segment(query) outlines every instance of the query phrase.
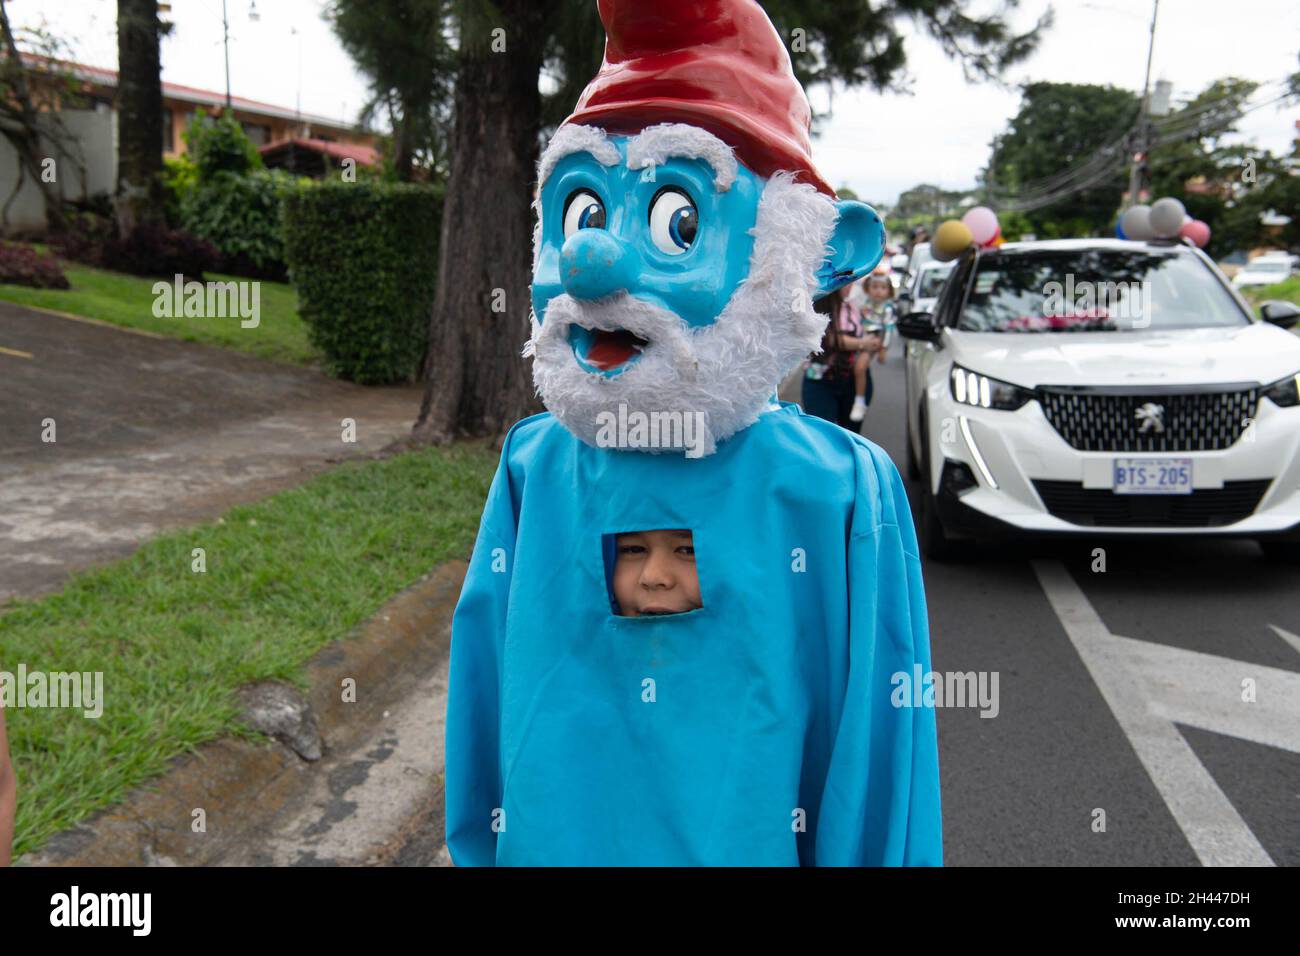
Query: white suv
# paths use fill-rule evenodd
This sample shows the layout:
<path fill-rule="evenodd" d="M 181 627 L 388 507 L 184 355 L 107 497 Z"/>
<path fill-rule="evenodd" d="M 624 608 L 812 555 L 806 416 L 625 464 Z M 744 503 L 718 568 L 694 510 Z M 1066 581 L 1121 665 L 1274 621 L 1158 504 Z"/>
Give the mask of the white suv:
<path fill-rule="evenodd" d="M 1300 319 L 1300 309 L 1290 303 L 1265 302 L 1260 322 L 1207 256 L 1187 244 L 1091 239 L 1009 243 L 996 250 L 968 253 L 958 261 L 932 313 L 911 313 L 898 326 L 907 343 L 907 451 L 909 476 L 923 481 L 920 533 L 928 557 L 945 558 L 957 541 L 1015 532 L 1242 536 L 1256 538 L 1271 558 L 1300 560 L 1300 338 L 1286 330 Z"/>

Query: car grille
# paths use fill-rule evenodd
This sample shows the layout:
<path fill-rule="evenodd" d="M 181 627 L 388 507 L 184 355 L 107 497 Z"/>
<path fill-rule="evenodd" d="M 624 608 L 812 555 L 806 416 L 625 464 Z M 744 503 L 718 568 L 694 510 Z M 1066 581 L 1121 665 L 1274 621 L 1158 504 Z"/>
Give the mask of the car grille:
<path fill-rule="evenodd" d="M 1229 390 L 1178 393 L 1153 390 L 1113 391 L 1047 387 L 1039 388 L 1039 400 L 1046 418 L 1063 438 L 1076 450 L 1099 452 L 1158 452 L 1209 451 L 1227 449 L 1237 442 L 1255 416 L 1258 404 L 1258 388 L 1251 386 L 1234 386 Z M 1162 432 L 1153 425 L 1143 425 L 1154 416 L 1164 428 Z M 1155 407 L 1140 413 L 1149 404 L 1160 408 L 1157 416 Z"/>
<path fill-rule="evenodd" d="M 1190 494 L 1172 495 L 1119 495 L 1108 489 L 1086 489 L 1080 482 L 1035 480 L 1033 484 L 1048 511 L 1054 516 L 1073 524 L 1090 527 L 1222 527 L 1242 520 L 1253 514 L 1271 482 L 1264 480 L 1226 482 L 1221 489 L 1195 489 Z"/>

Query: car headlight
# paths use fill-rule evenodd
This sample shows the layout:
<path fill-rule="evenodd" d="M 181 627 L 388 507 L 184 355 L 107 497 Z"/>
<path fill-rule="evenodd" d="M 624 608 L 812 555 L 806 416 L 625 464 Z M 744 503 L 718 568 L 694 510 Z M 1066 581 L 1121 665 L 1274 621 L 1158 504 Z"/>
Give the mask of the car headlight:
<path fill-rule="evenodd" d="M 1003 410 L 1017 410 L 1033 398 L 1035 394 L 1030 390 L 954 365 L 950 374 L 950 389 L 953 399 L 959 403 L 975 407 L 992 408 Z"/>
<path fill-rule="evenodd" d="M 1292 407 L 1300 405 L 1300 372 L 1262 388 L 1262 394 L 1280 407 Z"/>

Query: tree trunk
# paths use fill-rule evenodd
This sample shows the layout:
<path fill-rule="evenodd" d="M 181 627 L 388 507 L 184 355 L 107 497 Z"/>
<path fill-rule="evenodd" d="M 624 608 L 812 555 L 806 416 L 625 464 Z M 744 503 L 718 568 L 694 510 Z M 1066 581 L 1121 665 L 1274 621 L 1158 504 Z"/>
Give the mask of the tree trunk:
<path fill-rule="evenodd" d="M 412 167 L 413 157 L 409 131 L 407 106 L 402 104 L 400 117 L 395 117 L 393 126 L 394 160 L 395 174 L 400 182 L 410 182 L 412 178 Z"/>
<path fill-rule="evenodd" d="M 491 39 L 476 43 L 462 41 L 455 97 L 456 112 L 451 144 L 451 168 L 444 201 L 438 280 L 431 320 L 428 351 L 422 374 L 426 392 L 413 433 L 414 440 L 441 444 L 459 435 L 489 435 L 497 437 L 535 407 L 530 371 L 520 353 L 529 335 L 532 223 L 531 200 L 536 171 L 541 103 L 538 85 L 548 18 L 554 15 L 558 0 L 499 0 L 494 6 L 505 29 L 505 49 L 492 50 Z"/>
<path fill-rule="evenodd" d="M 47 232 L 51 235 L 63 234 L 66 226 L 61 189 L 47 179 L 43 165 L 45 151 L 42 145 L 38 122 L 38 113 L 31 98 L 26 79 L 26 73 L 11 27 L 3 0 L 0 0 L 0 39 L 3 43 L 4 60 L 0 65 L 5 72 L 5 82 L 0 84 L 0 97 L 8 89 L 14 101 L 0 118 L 12 121 L 3 123 L 3 134 L 16 151 L 22 167 L 33 179 L 42 193 L 46 217 Z"/>
<path fill-rule="evenodd" d="M 164 221 L 164 195 L 162 182 L 163 106 L 160 73 L 159 24 L 157 0 L 118 0 L 118 41 L 119 75 L 117 94 L 119 145 L 116 210 L 119 233 L 125 237 L 139 223 Z"/>

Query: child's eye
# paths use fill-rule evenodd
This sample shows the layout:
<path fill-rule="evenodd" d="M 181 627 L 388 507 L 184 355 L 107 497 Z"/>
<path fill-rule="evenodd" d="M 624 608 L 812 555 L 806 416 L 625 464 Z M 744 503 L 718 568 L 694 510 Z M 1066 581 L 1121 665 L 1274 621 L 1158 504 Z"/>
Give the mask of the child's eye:
<path fill-rule="evenodd" d="M 677 551 L 682 554 L 687 556 L 694 557 L 695 553 L 694 546 L 684 545 L 678 547 Z"/>
<path fill-rule="evenodd" d="M 637 554 L 645 551 L 645 547 L 641 545 L 622 545 L 618 547 L 618 554 Z"/>

